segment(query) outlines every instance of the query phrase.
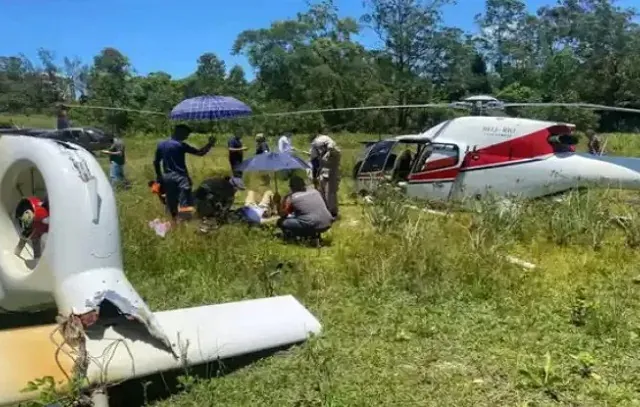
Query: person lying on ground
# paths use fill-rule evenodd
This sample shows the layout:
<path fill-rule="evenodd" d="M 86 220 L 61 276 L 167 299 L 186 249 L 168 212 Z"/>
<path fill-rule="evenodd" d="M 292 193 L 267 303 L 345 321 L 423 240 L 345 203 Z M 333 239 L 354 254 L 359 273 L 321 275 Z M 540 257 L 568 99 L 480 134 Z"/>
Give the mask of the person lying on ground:
<path fill-rule="evenodd" d="M 229 214 L 234 201 L 236 192 L 245 189 L 242 179 L 228 176 L 216 176 L 203 181 L 195 191 L 196 209 L 198 216 L 204 219 L 210 219 L 219 222 L 224 222 Z"/>
<path fill-rule="evenodd" d="M 289 183 L 291 192 L 285 199 L 277 225 L 283 232 L 286 238 L 305 237 L 309 237 L 327 230 L 332 226 L 333 218 L 319 192 L 315 189 L 307 188 L 304 180 L 300 177 L 295 175 L 290 178 Z"/>
<path fill-rule="evenodd" d="M 215 144 L 216 140 L 212 135 L 209 139 L 208 142 L 204 147 L 197 149 L 185 142 L 191 133 L 191 129 L 184 124 L 180 124 L 175 127 L 173 134 L 169 139 L 161 141 L 157 146 L 153 163 L 156 176 L 156 181 L 161 184 L 165 192 L 165 199 L 167 210 L 172 218 L 172 222 L 175 222 L 178 217 L 179 209 L 182 209 L 189 213 L 193 212 L 192 182 L 187 169 L 185 157 L 187 153 L 198 156 L 203 156 L 207 154 Z"/>
<path fill-rule="evenodd" d="M 238 213 L 242 218 L 244 220 L 251 224 L 261 224 L 264 220 L 272 217 L 278 214 L 278 207 L 280 206 L 281 198 L 278 193 L 274 194 L 271 190 L 267 190 L 262 195 L 261 199 L 257 201 L 257 194 L 253 191 L 248 191 L 244 206 L 239 209 Z"/>

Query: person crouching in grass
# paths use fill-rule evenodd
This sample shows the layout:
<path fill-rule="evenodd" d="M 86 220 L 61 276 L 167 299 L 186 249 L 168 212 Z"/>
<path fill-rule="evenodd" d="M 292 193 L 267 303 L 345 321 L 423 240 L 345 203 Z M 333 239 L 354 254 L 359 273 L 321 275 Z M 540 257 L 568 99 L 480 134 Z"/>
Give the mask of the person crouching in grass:
<path fill-rule="evenodd" d="M 195 191 L 196 211 L 201 220 L 199 229 L 201 233 L 206 233 L 213 228 L 217 228 L 219 225 L 227 222 L 234 202 L 236 193 L 240 190 L 245 190 L 244 182 L 241 178 L 226 176 L 214 176 L 203 181 Z"/>

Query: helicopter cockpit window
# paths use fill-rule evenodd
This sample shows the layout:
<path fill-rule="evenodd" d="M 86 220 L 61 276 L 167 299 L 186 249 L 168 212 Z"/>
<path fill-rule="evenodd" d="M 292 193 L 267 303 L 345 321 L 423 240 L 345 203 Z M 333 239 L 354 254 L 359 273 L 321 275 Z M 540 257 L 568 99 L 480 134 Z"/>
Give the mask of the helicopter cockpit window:
<path fill-rule="evenodd" d="M 74 139 L 72 132 L 69 130 L 62 130 L 62 131 L 54 135 L 58 138 L 64 141 L 73 141 Z"/>
<path fill-rule="evenodd" d="M 360 173 L 378 172 L 383 171 L 388 168 L 392 169 L 395 162 L 395 155 L 391 154 L 393 147 L 396 143 L 393 139 L 388 141 L 382 141 L 372 146 L 371 147 L 367 156 L 360 170 Z"/>
<path fill-rule="evenodd" d="M 84 133 L 82 130 L 72 130 L 71 133 L 71 138 L 73 141 L 80 142 L 84 141 L 85 138 Z"/>
<path fill-rule="evenodd" d="M 104 142 L 108 142 L 113 140 L 113 136 L 109 134 L 104 133 L 102 130 L 95 128 L 90 127 L 92 128 L 85 128 L 85 132 L 90 141 L 94 143 Z"/>
<path fill-rule="evenodd" d="M 422 155 L 414 168 L 414 172 L 422 172 L 436 170 L 451 167 L 457 165 L 459 158 L 459 149 L 457 145 L 453 144 L 440 144 L 434 143 L 431 149 L 426 150 Z"/>

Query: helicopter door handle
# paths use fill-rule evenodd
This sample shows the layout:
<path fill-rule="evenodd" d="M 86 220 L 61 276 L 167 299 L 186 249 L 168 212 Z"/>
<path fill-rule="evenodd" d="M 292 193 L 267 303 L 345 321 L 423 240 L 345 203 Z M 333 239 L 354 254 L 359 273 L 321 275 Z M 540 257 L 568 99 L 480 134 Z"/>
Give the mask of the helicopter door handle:
<path fill-rule="evenodd" d="M 441 182 L 436 182 L 435 181 L 434 186 L 438 188 L 441 188 L 445 185 Z"/>

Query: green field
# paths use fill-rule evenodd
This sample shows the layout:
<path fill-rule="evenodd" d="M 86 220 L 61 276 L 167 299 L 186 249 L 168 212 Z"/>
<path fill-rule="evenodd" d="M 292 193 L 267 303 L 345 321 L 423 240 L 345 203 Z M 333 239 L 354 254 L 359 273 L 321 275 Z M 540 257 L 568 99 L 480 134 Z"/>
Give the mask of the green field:
<path fill-rule="evenodd" d="M 640 237 L 638 210 L 626 202 L 636 194 L 622 191 L 600 191 L 571 196 L 562 202 L 543 201 L 522 205 L 516 216 L 499 216 L 495 205 L 485 204 L 481 214 L 456 213 L 449 218 L 403 209 L 395 197 L 386 197 L 367 207 L 352 197 L 353 187 L 348 175 L 366 135 L 336 135 L 344 153 L 341 192 L 342 218 L 327 235 L 327 246 L 319 249 L 281 244 L 269 232 L 230 224 L 203 236 L 197 233 L 196 223 L 171 231 L 164 239 L 156 236 L 146 223 L 164 214 L 159 201 L 147 190 L 146 181 L 153 178 L 152 159 L 155 140 L 134 137 L 126 140 L 128 152 L 127 175 L 135 183 L 131 189 L 117 193 L 127 276 L 154 311 L 292 293 L 321 320 L 323 335 L 299 346 L 226 374 L 223 366 L 203 377 L 187 372 L 180 379 L 181 391 L 160 400 L 153 400 L 153 393 L 164 389 L 168 382 L 156 377 L 148 389 L 148 402 L 163 406 L 439 406 L 616 406 L 639 405 L 640 365 L 638 361 L 640 297 L 637 284 Z M 223 137 L 207 157 L 188 157 L 195 184 L 206 177 L 227 172 L 225 141 Z M 607 145 L 611 153 L 640 154 L 640 139 L 630 135 L 613 135 Z M 538 265 L 531 271 L 503 260 L 507 254 Z M 611 220 L 615 215 L 636 216 L 625 230 Z M 145 383 L 128 384 L 128 391 L 141 392 Z M 279 275 L 271 275 L 278 263 L 290 264 Z M 198 135 L 191 143 L 201 146 L 206 137 Z M 304 148 L 305 138 L 299 135 L 294 144 Z"/>

